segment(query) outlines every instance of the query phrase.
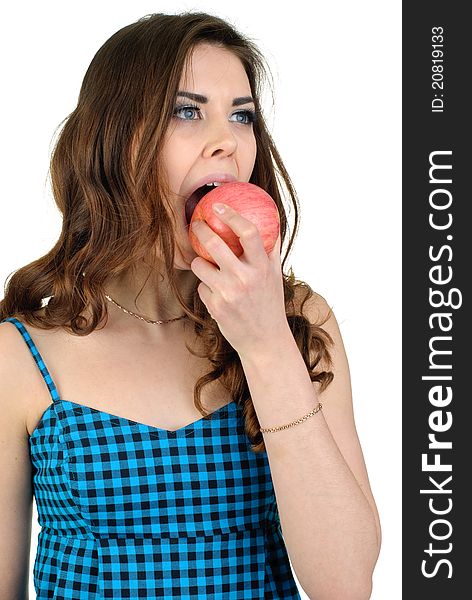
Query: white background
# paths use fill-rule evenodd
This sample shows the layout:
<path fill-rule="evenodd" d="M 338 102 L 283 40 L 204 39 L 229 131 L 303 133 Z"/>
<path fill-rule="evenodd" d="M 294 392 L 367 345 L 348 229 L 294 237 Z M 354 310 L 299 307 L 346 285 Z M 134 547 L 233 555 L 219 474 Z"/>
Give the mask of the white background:
<path fill-rule="evenodd" d="M 0 57 L 3 77 L 0 113 L 2 119 L 0 241 L 0 280 L 2 287 L 9 273 L 48 252 L 60 233 L 60 218 L 46 180 L 53 135 L 61 120 L 74 109 L 83 75 L 97 49 L 118 29 L 149 13 L 203 10 L 228 19 L 258 44 L 270 63 L 275 81 L 275 110 L 266 109 L 275 142 L 297 190 L 301 205 L 301 228 L 289 261 L 297 277 L 305 280 L 332 305 L 342 333 L 350 365 L 356 423 L 382 523 L 383 546 L 375 572 L 372 600 L 398 600 L 401 596 L 401 328 L 401 108 L 401 2 L 350 1 L 277 3 L 246 1 L 211 0 L 195 3 L 174 1 L 94 2 L 24 2 L 1 9 Z M 38 527 L 34 513 L 31 562 L 35 557 Z"/>

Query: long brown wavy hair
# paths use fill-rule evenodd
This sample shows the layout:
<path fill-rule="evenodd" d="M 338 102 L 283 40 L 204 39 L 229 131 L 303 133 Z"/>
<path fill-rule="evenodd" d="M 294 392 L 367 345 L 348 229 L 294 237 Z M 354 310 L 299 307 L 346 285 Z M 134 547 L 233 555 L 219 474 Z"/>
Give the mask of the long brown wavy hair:
<path fill-rule="evenodd" d="M 168 200 L 168 183 L 159 158 L 166 130 L 171 121 L 181 75 L 189 63 L 192 51 L 198 43 L 210 43 L 229 50 L 240 59 L 245 69 L 255 101 L 257 118 L 253 126 L 257 144 L 256 162 L 250 181 L 267 191 L 275 201 L 279 211 L 282 248 L 289 229 L 287 215 L 282 198 L 284 190 L 293 209 L 294 225 L 282 263 L 285 304 L 287 319 L 312 381 L 318 381 L 322 392 L 333 379 L 331 354 L 328 347 L 334 342 L 322 326 L 328 318 L 319 323 L 311 323 L 303 314 L 303 304 L 315 293 L 307 283 L 296 279 L 292 269 L 285 275 L 284 267 L 299 226 L 299 205 L 295 190 L 265 123 L 260 104 L 261 94 L 270 69 L 256 45 L 225 20 L 202 12 L 187 12 L 176 15 L 149 14 L 113 34 L 96 53 L 84 77 L 76 109 L 65 119 L 51 157 L 50 172 L 53 195 L 63 217 L 61 233 L 57 242 L 47 254 L 14 272 L 5 287 L 5 297 L 0 303 L 0 320 L 15 316 L 33 326 L 43 329 L 62 327 L 71 334 L 86 336 L 108 320 L 104 282 L 160 252 L 171 287 L 183 310 L 194 323 L 194 329 L 205 351 L 199 356 L 208 358 L 213 369 L 197 381 L 194 390 L 194 404 L 204 417 L 208 415 L 200 400 L 202 388 L 218 378 L 243 411 L 246 432 L 254 452 L 265 451 L 265 445 L 238 353 L 223 336 L 198 295 L 196 282 L 190 306 L 181 294 L 174 278 L 175 212 Z M 89 322 L 82 314 L 87 308 L 92 316 Z"/>

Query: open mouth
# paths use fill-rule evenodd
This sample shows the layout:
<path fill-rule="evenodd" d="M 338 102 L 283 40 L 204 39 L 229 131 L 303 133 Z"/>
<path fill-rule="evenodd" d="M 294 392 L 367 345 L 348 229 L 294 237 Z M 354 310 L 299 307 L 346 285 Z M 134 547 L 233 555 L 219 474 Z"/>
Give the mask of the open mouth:
<path fill-rule="evenodd" d="M 185 207 L 185 215 L 188 226 L 189 225 L 194 211 L 197 205 L 202 198 L 210 191 L 216 186 L 210 185 L 205 184 L 193 192 L 190 197 L 186 200 Z"/>

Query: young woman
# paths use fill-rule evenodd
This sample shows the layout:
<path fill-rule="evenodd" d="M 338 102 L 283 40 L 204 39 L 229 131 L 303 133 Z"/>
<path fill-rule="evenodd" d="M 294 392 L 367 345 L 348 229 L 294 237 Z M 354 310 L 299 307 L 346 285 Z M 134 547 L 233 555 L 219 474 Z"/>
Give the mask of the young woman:
<path fill-rule="evenodd" d="M 84 78 L 77 106 L 64 125 L 51 160 L 52 187 L 64 223 L 60 238 L 49 253 L 12 274 L 0 305 L 0 598 L 25 598 L 27 593 L 33 493 L 41 527 L 33 573 L 38 598 L 300 598 L 289 563 L 310 599 L 353 600 L 370 598 L 372 574 L 380 548 L 380 525 L 354 423 L 348 364 L 336 319 L 323 297 L 282 269 L 298 226 L 297 196 L 266 126 L 260 104 L 265 61 L 254 44 L 223 20 L 201 12 L 176 15 L 152 14 L 116 32 L 97 52 Z M 204 221 L 194 231 L 218 265 L 197 256 L 189 242 L 187 198 L 202 184 L 233 181 L 252 182 L 269 192 L 280 210 L 281 231 L 274 250 L 266 255 L 258 229 L 230 206 L 217 216 L 239 236 L 244 253 L 238 258 Z M 282 262 L 281 254 L 288 228 L 283 187 L 295 211 L 295 227 Z"/>

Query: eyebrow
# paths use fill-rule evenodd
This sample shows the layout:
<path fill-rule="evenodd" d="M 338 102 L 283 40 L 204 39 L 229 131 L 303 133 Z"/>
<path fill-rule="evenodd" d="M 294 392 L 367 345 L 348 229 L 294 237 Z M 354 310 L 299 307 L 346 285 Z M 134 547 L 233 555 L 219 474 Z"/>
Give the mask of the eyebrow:
<path fill-rule="evenodd" d="M 184 91 L 177 91 L 177 97 L 186 97 L 197 102 L 204 104 L 208 102 L 208 98 L 202 95 L 190 92 Z M 251 96 L 244 96 L 242 97 L 238 97 L 234 98 L 232 102 L 232 106 L 239 106 L 244 104 L 251 103 L 255 104 L 254 98 Z"/>

